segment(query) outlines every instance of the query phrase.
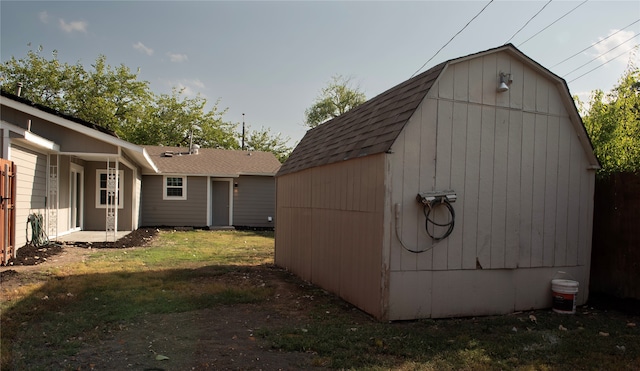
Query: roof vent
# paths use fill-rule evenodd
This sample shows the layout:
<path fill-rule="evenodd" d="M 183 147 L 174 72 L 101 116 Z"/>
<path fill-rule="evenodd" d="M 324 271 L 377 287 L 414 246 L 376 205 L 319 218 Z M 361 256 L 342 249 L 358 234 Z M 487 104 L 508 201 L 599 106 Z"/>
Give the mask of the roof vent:
<path fill-rule="evenodd" d="M 165 157 L 173 157 L 174 154 L 173 151 L 167 151 L 163 153 L 162 156 Z"/>
<path fill-rule="evenodd" d="M 191 146 L 190 153 L 193 154 L 197 155 L 199 152 L 199 148 L 201 147 L 197 144 L 194 144 Z"/>
<path fill-rule="evenodd" d="M 16 95 L 19 97 L 21 97 L 21 95 L 23 84 L 22 82 L 18 82 L 17 84 L 17 88 Z"/>

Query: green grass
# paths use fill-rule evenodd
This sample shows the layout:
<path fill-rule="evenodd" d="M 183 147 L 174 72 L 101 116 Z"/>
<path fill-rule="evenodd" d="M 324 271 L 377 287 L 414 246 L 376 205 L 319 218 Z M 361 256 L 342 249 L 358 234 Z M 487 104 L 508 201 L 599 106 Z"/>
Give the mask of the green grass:
<path fill-rule="evenodd" d="M 475 318 L 424 320 L 387 323 L 363 320 L 354 321 L 353 310 L 337 310 L 318 309 L 315 318 L 303 326 L 277 329 L 264 329 L 258 334 L 273 344 L 274 348 L 286 351 L 312 352 L 317 354 L 317 364 L 342 369 L 384 370 L 388 369 L 407 370 L 497 370 L 514 369 L 535 370 L 558 369 L 586 369 L 637 370 L 640 366 L 640 338 L 637 328 L 628 326 L 629 320 L 639 319 L 616 313 L 606 313 L 595 311 L 581 311 L 574 315 L 560 315 L 547 310 L 508 315 Z M 535 323 L 528 317 L 533 314 L 537 318 Z"/>
<path fill-rule="evenodd" d="M 245 303 L 265 303 L 276 294 L 272 286 L 251 284 L 242 278 L 255 266 L 273 263 L 273 232 L 162 231 L 152 246 L 117 250 L 95 250 L 85 262 L 39 272 L 25 278 L 28 284 L 2 305 L 1 331 L 2 369 L 24 369 L 30 366 L 25 359 L 34 354 L 43 359 L 61 359 L 75 354 L 89 343 L 99 341 L 113 329 L 152 314 L 187 312 L 222 305 L 235 305 Z M 374 370 L 448 370 L 509 369 L 532 370 L 588 369 L 640 370 L 640 329 L 627 324 L 639 322 L 639 317 L 581 307 L 575 315 L 560 315 L 547 310 L 492 317 L 410 321 L 390 323 L 378 322 L 328 293 L 293 279 L 314 299 L 306 308 L 301 321 L 286 327 L 262 326 L 255 334 L 270 347 L 283 352 L 305 352 L 314 354 L 314 365 L 341 369 Z"/>
<path fill-rule="evenodd" d="M 35 350 L 42 357 L 57 357 L 74 353 L 82 343 L 73 339 L 99 337 L 101 330 L 143 315 L 192 311 L 222 305 L 259 302 L 272 295 L 272 289 L 268 287 L 254 287 L 239 280 L 218 282 L 217 277 L 242 273 L 243 267 L 273 262 L 273 232 L 210 232 L 206 231 L 174 232 L 163 231 L 154 245 L 150 247 L 116 250 L 97 250 L 86 262 L 44 272 L 34 273 L 34 280 L 45 280 L 41 285 L 29 285 L 21 297 L 2 303 L 2 363 L 5 367 L 13 357 L 12 351 L 18 350 L 22 354 L 31 354 Z M 44 339 L 46 347 L 41 350 Z"/>

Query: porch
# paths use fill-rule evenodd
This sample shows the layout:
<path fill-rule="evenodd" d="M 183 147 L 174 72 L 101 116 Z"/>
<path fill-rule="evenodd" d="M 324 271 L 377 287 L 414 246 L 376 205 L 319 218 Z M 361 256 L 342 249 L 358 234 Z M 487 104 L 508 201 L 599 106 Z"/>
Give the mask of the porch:
<path fill-rule="evenodd" d="M 55 238 L 53 239 L 59 242 L 67 242 L 71 243 L 88 242 L 92 243 L 103 242 L 113 242 L 118 240 L 126 236 L 133 231 L 117 231 L 115 237 L 115 241 L 113 236 L 113 232 L 110 232 L 108 236 L 106 231 L 77 231 L 75 232 L 69 233 Z"/>

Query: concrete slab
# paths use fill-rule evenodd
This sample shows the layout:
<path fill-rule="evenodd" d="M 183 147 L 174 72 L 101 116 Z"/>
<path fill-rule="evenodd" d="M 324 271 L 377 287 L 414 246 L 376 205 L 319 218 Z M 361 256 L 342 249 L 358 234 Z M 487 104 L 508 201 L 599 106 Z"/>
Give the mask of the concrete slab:
<path fill-rule="evenodd" d="M 53 240 L 61 242 L 93 242 L 91 243 L 100 242 L 112 242 L 117 240 L 131 233 L 131 231 L 120 231 L 116 232 L 115 240 L 113 237 L 113 234 L 107 235 L 106 231 L 77 231 L 54 238 Z"/>

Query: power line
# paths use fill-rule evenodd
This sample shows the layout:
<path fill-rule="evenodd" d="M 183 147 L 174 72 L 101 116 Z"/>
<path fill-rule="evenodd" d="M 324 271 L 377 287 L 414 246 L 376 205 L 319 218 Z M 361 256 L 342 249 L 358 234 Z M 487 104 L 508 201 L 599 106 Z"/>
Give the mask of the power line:
<path fill-rule="evenodd" d="M 444 49 L 451 41 L 465 29 L 467 28 L 467 26 L 481 14 L 494 0 L 490 0 L 479 12 L 460 30 L 446 43 L 430 58 L 417 70 L 411 75 L 411 79 L 413 77 L 423 68 L 434 58 L 438 55 L 440 51 Z"/>
<path fill-rule="evenodd" d="M 539 34 L 544 31 L 557 22 L 571 13 L 581 6 L 585 4 L 588 0 L 584 0 L 584 1 L 569 11 L 541 30 L 537 32 L 537 33 L 530 37 L 526 40 L 518 45 L 518 47 L 519 47 L 527 42 Z"/>
<path fill-rule="evenodd" d="M 639 36 L 640 36 L 640 34 L 636 35 L 635 35 L 621 43 L 616 46 L 597 56 L 585 63 L 571 71 L 563 75 L 567 76 L 576 71 L 595 60 L 616 49 L 631 40 Z"/>
<path fill-rule="evenodd" d="M 601 64 L 592 69 L 577 77 L 568 82 L 569 83 L 570 83 L 586 75 L 603 66 L 622 56 L 623 56 L 629 52 L 630 51 L 626 51 L 609 60 L 608 61 Z M 637 43 L 634 47 L 635 48 L 639 46 Z"/>
<path fill-rule="evenodd" d="M 602 42 L 603 42 L 611 37 L 624 30 L 639 22 L 640 22 L 640 18 L 632 23 L 625 27 L 621 29 L 601 40 L 595 43 L 594 43 L 580 51 L 561 61 L 550 67 L 548 68 L 552 68 L 557 66 L 563 63 L 576 56 L 594 46 Z"/>
<path fill-rule="evenodd" d="M 504 43 L 505 44 L 509 43 L 516 35 L 520 32 L 539 14 L 553 1 L 551 0 L 549 0 L 543 7 L 526 22 L 513 36 Z"/>

